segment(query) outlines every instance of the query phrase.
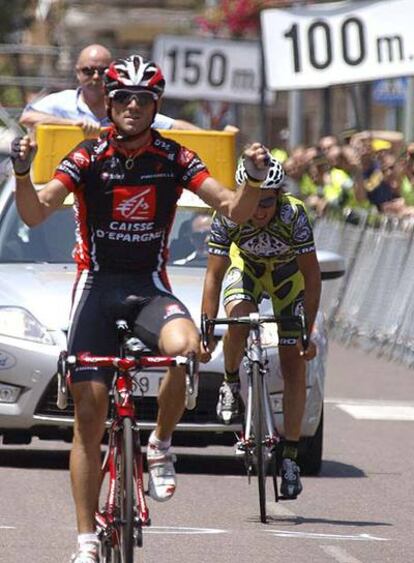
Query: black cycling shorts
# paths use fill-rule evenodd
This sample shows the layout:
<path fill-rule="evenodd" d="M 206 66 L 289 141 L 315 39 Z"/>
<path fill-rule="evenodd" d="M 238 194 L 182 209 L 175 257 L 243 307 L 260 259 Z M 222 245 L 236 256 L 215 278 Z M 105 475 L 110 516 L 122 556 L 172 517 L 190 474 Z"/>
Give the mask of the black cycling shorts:
<path fill-rule="evenodd" d="M 157 350 L 160 331 L 165 324 L 176 318 L 191 318 L 189 311 L 168 289 L 158 273 L 139 275 L 132 273 L 93 272 L 82 271 L 76 281 L 74 289 L 68 341 L 68 349 L 69 355 L 87 351 L 93 355 L 119 355 L 119 345 L 115 322 L 118 318 L 127 320 L 135 335 L 142 340 L 144 344 L 155 351 Z M 73 370 L 71 377 L 72 383 L 80 381 L 97 380 L 109 384 L 113 374 L 113 369 L 88 367 L 80 367 Z"/>

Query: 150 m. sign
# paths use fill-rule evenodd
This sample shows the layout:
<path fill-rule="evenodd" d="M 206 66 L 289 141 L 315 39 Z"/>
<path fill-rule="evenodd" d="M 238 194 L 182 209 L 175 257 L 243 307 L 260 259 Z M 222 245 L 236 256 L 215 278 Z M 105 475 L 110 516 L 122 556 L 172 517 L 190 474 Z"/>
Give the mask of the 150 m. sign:
<path fill-rule="evenodd" d="M 336 84 L 414 75 L 414 47 L 411 47 L 412 22 L 414 17 L 414 2 L 410 0 L 395 0 L 391 2 L 342 2 L 326 5 L 316 5 L 283 10 L 266 10 L 261 13 L 267 84 L 268 88 L 275 90 L 318 88 Z"/>
<path fill-rule="evenodd" d="M 194 100 L 199 99 L 251 103 L 257 103 L 260 99 L 260 53 L 258 43 L 245 41 L 241 42 L 217 39 L 205 39 L 193 37 L 167 36 L 158 36 L 155 42 L 153 52 L 153 58 L 161 67 L 166 79 L 166 96 L 183 99 Z"/>

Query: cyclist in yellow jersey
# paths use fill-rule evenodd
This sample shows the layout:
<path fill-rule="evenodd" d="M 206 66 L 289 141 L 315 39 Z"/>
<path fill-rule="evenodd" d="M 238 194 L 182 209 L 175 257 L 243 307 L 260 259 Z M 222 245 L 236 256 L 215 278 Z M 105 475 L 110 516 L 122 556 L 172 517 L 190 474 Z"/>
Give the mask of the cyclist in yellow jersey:
<path fill-rule="evenodd" d="M 311 335 L 319 304 L 321 287 L 320 274 L 311 226 L 303 203 L 281 189 L 284 179 L 283 167 L 272 157 L 268 175 L 261 187 L 262 194 L 252 218 L 246 223 L 239 225 L 219 214 L 214 215 L 209 242 L 209 255 L 202 300 L 202 310 L 209 318 L 217 316 L 221 290 L 223 285 L 223 303 L 228 316 L 246 315 L 257 310 L 264 293 L 270 297 L 276 315 L 292 316 L 304 309 L 308 323 L 309 336 Z M 311 338 L 308 350 L 304 351 L 301 347 L 298 328 L 287 321 L 279 325 L 279 353 L 282 373 L 284 378 L 284 416 L 285 440 L 282 455 L 282 476 L 281 495 L 294 499 L 303 489 L 296 460 L 306 397 L 306 374 L 305 361 L 313 358 L 317 351 Z M 243 357 L 247 330 L 244 325 L 231 325 L 224 338 L 225 376 L 219 394 L 217 413 L 219 420 L 228 424 L 241 416 L 242 405 L 240 394 L 239 366 Z M 242 160 L 236 172 L 236 183 L 243 185 L 246 177 Z M 208 349 L 203 352 L 205 361 L 214 348 L 215 342 L 210 338 Z"/>

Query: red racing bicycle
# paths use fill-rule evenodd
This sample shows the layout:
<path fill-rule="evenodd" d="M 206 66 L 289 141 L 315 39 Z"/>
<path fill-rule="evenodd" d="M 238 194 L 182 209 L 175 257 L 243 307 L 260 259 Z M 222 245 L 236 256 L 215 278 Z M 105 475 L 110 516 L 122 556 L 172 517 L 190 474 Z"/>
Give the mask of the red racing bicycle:
<path fill-rule="evenodd" d="M 116 322 L 120 345 L 120 356 L 93 356 L 88 353 L 69 355 L 65 351 L 60 354 L 58 369 L 58 406 L 64 409 L 67 398 L 67 376 L 74 367 L 87 366 L 116 368 L 110 391 L 110 414 L 108 422 L 108 444 L 102 467 L 102 489 L 104 503 L 95 516 L 97 534 L 101 542 L 101 563 L 133 563 L 134 546 L 143 547 L 143 527 L 150 525 L 149 511 L 145 496 L 144 479 L 144 461 L 140 435 L 139 418 L 135 408 L 133 397 L 136 386 L 134 378 L 140 371 L 150 368 L 184 366 L 186 370 L 186 396 L 187 408 L 194 408 L 198 385 L 197 361 L 195 355 L 186 356 L 162 356 L 152 355 L 139 339 L 131 335 L 126 321 L 120 320 Z"/>

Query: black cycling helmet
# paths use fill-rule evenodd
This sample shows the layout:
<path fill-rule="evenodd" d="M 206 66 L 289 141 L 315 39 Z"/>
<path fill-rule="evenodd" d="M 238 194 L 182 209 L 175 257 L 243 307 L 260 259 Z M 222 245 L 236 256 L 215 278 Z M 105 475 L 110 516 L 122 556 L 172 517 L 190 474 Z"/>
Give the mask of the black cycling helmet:
<path fill-rule="evenodd" d="M 277 189 L 281 187 L 284 183 L 285 175 L 284 170 L 281 164 L 278 160 L 271 156 L 270 157 L 270 163 L 268 173 L 266 178 L 261 185 L 260 189 Z M 247 176 L 244 164 L 244 159 L 242 156 L 239 160 L 235 175 L 235 180 L 238 185 L 242 185 L 246 180 Z"/>
<path fill-rule="evenodd" d="M 164 91 L 165 85 L 165 80 L 161 70 L 158 65 L 152 61 L 146 60 L 140 55 L 132 55 L 126 58 L 119 58 L 112 62 L 106 71 L 104 77 L 104 83 L 106 94 L 118 89 L 131 89 L 148 90 L 161 97 Z"/>

